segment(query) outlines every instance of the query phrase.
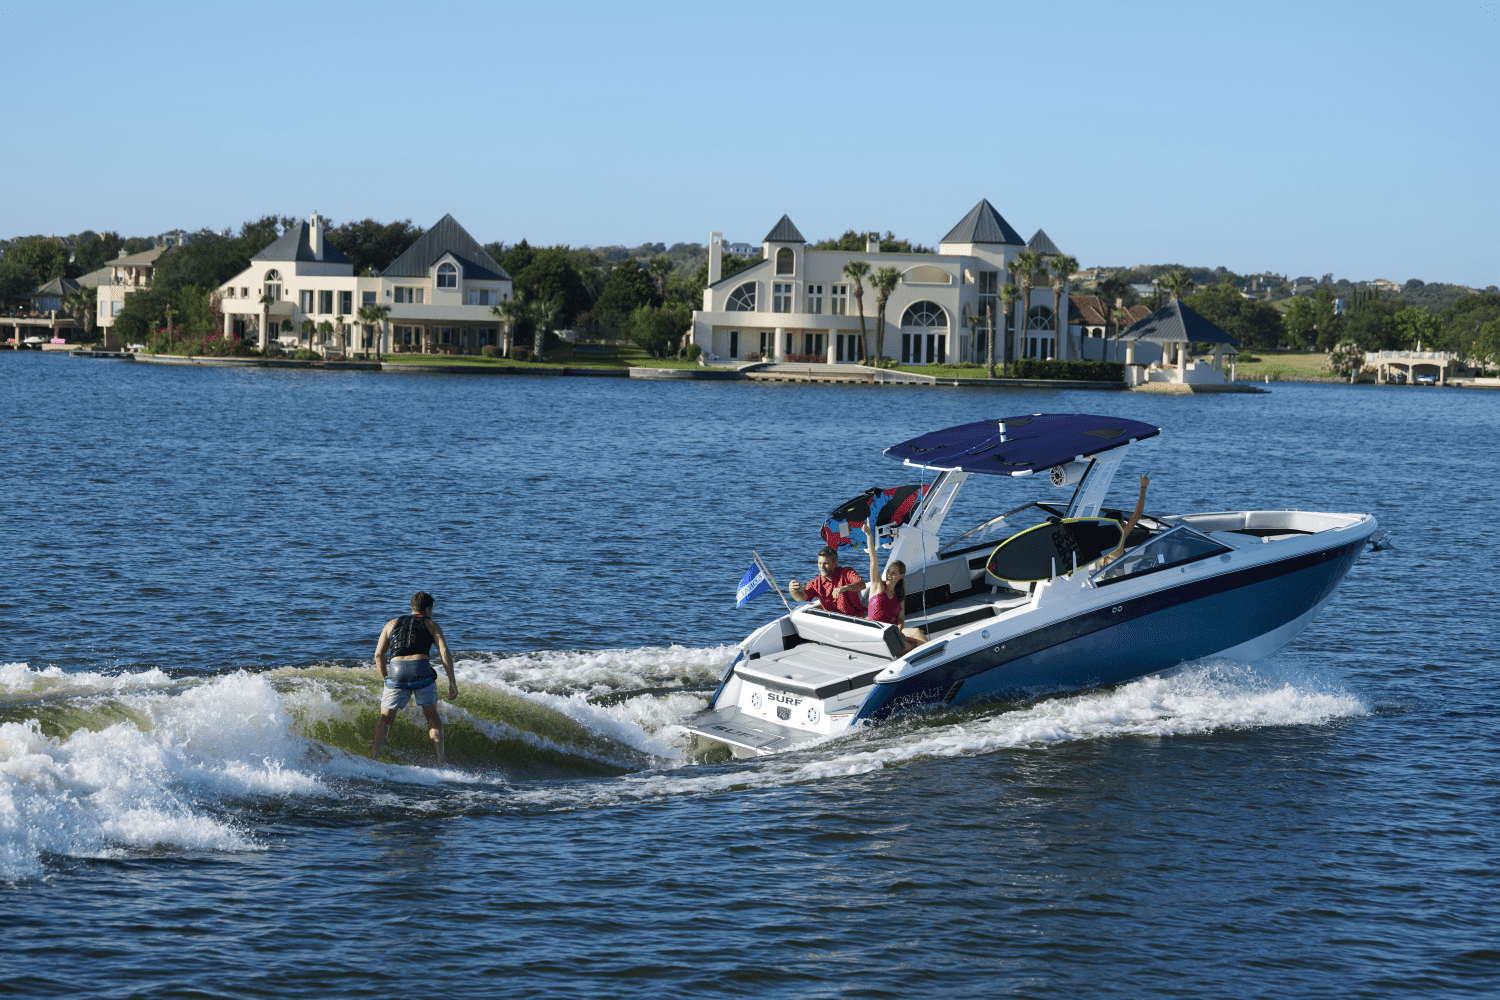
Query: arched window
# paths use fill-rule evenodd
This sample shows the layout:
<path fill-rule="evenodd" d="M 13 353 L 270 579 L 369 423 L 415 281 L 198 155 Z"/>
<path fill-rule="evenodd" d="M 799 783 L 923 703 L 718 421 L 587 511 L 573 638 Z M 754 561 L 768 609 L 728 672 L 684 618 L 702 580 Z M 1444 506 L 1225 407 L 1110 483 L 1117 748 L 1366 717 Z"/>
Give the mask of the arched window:
<path fill-rule="evenodd" d="M 906 327 L 940 327 L 945 328 L 949 325 L 947 315 L 940 305 L 930 301 L 924 300 L 915 303 L 906 310 L 903 316 L 901 326 Z"/>
<path fill-rule="evenodd" d="M 776 252 L 776 274 L 781 275 L 789 275 L 794 274 L 795 255 L 791 249 L 783 247 Z"/>
<path fill-rule="evenodd" d="M 275 269 L 271 269 L 266 272 L 264 290 L 266 294 L 270 295 L 273 301 L 281 301 L 281 285 L 282 277 L 279 271 Z"/>
<path fill-rule="evenodd" d="M 756 311 L 756 282 L 748 282 L 737 287 L 728 299 L 727 311 Z"/>
<path fill-rule="evenodd" d="M 457 270 L 452 263 L 445 262 L 439 266 L 437 274 L 437 286 L 440 288 L 456 288 L 457 278 Z"/>
<path fill-rule="evenodd" d="M 944 269 L 931 265 L 916 265 L 905 271 L 902 276 L 903 282 L 909 284 L 952 284 L 953 280 L 952 276 Z"/>
<path fill-rule="evenodd" d="M 1027 313 L 1027 330 L 1038 330 L 1051 332 L 1054 328 L 1053 323 L 1054 314 L 1051 308 L 1044 306 L 1035 306 Z"/>
<path fill-rule="evenodd" d="M 282 277 L 279 271 L 275 269 L 271 269 L 266 272 L 265 277 L 265 281 L 270 282 L 278 282 L 282 281 Z"/>
<path fill-rule="evenodd" d="M 925 300 L 914 303 L 906 309 L 902 316 L 901 353 L 902 363 L 917 364 L 941 363 L 947 360 L 947 338 L 948 318 L 946 312 L 935 302 Z"/>

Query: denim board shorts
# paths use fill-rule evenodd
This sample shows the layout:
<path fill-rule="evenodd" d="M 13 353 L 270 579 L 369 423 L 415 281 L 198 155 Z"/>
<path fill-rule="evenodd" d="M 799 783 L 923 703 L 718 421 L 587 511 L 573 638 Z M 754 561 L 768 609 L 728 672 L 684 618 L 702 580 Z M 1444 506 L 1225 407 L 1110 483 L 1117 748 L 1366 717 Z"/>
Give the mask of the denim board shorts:
<path fill-rule="evenodd" d="M 390 664 L 381 701 L 381 711 L 403 710 L 414 693 L 418 708 L 435 704 L 438 699 L 436 676 L 428 660 L 397 660 Z"/>

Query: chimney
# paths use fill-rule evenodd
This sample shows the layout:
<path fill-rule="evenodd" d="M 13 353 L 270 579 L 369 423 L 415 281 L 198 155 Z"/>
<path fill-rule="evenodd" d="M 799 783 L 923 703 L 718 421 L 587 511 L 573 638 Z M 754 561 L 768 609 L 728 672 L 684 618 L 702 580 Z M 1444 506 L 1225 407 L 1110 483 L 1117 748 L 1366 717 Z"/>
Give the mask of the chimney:
<path fill-rule="evenodd" d="M 315 258 L 320 261 L 324 259 L 324 237 L 322 221 L 319 215 L 315 212 L 310 218 L 310 246 Z"/>
<path fill-rule="evenodd" d="M 880 252 L 880 235 L 878 230 L 867 233 L 866 253 L 874 254 Z"/>
<path fill-rule="evenodd" d="M 709 241 L 708 284 L 712 285 L 722 279 L 722 261 L 723 243 L 722 232 L 711 232 Z"/>

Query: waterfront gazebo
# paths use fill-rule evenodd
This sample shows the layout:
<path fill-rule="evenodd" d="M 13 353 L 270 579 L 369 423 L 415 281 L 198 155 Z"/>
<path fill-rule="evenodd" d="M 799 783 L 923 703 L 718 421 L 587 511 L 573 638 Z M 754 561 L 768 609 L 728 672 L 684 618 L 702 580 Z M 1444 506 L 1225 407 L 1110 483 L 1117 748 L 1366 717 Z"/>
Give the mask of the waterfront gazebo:
<path fill-rule="evenodd" d="M 1221 384 L 1225 381 L 1223 360 L 1227 348 L 1232 356 L 1240 343 L 1214 323 L 1173 298 L 1164 306 L 1126 329 L 1121 335 L 1126 344 L 1127 381 L 1137 384 L 1144 382 L 1160 382 L 1190 384 Z M 1162 351 L 1162 363 L 1144 366 L 1144 372 L 1135 370 L 1134 347 L 1139 342 L 1160 344 Z M 1190 345 L 1194 343 L 1211 344 L 1214 350 L 1213 363 L 1189 362 Z M 1175 366 L 1170 362 L 1175 349 Z"/>

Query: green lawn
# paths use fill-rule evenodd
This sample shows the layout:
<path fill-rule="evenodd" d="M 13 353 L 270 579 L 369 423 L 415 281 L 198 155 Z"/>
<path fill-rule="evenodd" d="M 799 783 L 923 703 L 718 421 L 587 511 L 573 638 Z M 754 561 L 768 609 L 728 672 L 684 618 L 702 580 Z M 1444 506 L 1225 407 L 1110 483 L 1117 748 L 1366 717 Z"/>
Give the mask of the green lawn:
<path fill-rule="evenodd" d="M 1259 361 L 1236 364 L 1236 377 L 1241 380 L 1248 378 L 1259 380 L 1268 376 L 1272 381 L 1284 379 L 1344 382 L 1348 381 L 1321 368 L 1328 356 L 1321 352 L 1263 351 L 1257 350 L 1251 352 Z"/>
<path fill-rule="evenodd" d="M 632 344 L 619 344 L 615 355 L 588 355 L 572 356 L 571 345 L 564 345 L 547 352 L 544 361 L 520 361 L 504 358 L 487 358 L 479 356 L 463 356 L 408 354 L 384 354 L 381 359 L 388 364 L 465 365 L 491 367 L 514 367 L 523 369 L 555 366 L 622 369 L 632 367 L 679 368 L 697 368 L 697 363 L 672 358 L 663 360 L 651 358 L 644 350 Z"/>

